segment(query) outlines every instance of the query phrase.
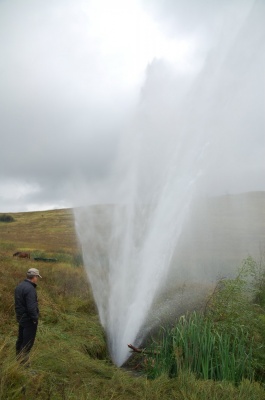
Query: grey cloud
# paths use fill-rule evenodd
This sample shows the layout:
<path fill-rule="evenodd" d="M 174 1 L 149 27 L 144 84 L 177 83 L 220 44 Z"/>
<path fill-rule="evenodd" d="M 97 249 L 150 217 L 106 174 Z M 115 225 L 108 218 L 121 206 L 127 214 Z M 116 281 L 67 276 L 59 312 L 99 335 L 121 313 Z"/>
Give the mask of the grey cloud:
<path fill-rule="evenodd" d="M 152 15 L 168 37 L 197 37 L 199 45 L 194 54 L 194 64 L 198 58 L 202 67 L 190 74 L 180 73 L 164 60 L 156 59 L 147 67 L 138 105 L 135 109 L 135 100 L 138 87 L 125 87 L 122 78 L 122 67 L 119 63 L 119 55 L 104 54 L 97 41 L 89 31 L 90 16 L 83 12 L 86 2 L 42 1 L 22 1 L 13 0 L 0 2 L 0 44 L 1 50 L 0 71 L 0 125 L 1 135 L 0 158 L 0 182 L 5 189 L 8 181 L 19 187 L 29 187 L 28 191 L 15 194 L 15 189 L 10 190 L 10 198 L 0 190 L 0 207 L 22 208 L 31 202 L 35 204 L 61 204 L 65 201 L 71 203 L 71 192 L 80 175 L 90 188 L 89 198 L 96 202 L 96 192 L 100 193 L 99 198 L 109 200 L 114 192 L 114 183 L 119 180 L 133 154 L 133 142 L 127 138 L 126 130 L 132 131 L 132 137 L 144 131 L 148 155 L 158 148 L 168 151 L 165 139 L 170 143 L 178 138 L 183 141 L 182 151 L 188 151 L 196 137 L 193 130 L 202 131 L 206 142 L 210 138 L 211 153 L 205 163 L 205 187 L 218 187 L 214 190 L 261 190 L 264 173 L 263 159 L 264 139 L 264 118 L 263 114 L 264 96 L 262 89 L 264 65 L 264 29 L 263 25 L 264 5 L 262 1 L 243 0 L 202 2 L 192 1 L 143 1 L 144 9 Z M 159 175 L 160 158 L 152 169 L 145 170 L 146 177 Z M 130 119 L 134 112 L 135 120 Z M 122 138 L 125 144 L 119 143 Z M 152 166 L 152 155 L 149 160 Z"/>
<path fill-rule="evenodd" d="M 102 179 L 108 172 L 116 152 L 119 132 L 123 121 L 119 114 L 126 114 L 131 98 L 124 94 L 122 87 L 115 87 L 116 72 L 112 73 L 104 63 L 104 57 L 99 50 L 95 41 L 84 27 L 82 2 L 75 3 L 30 1 L 20 2 L 14 0 L 0 4 L 1 87 L 0 102 L 0 125 L 2 140 L 0 151 L 0 174 L 3 185 L 6 179 L 15 182 L 34 185 L 38 184 L 41 188 L 39 193 L 25 195 L 19 198 L 21 206 L 29 200 L 29 195 L 35 201 L 45 198 L 47 204 L 50 197 L 52 204 L 60 199 L 60 194 L 56 195 L 55 187 L 62 187 L 64 182 L 69 180 L 73 171 L 80 170 L 90 180 Z M 61 190 L 61 197 L 69 194 Z"/>
<path fill-rule="evenodd" d="M 164 25 L 168 34 L 174 36 L 176 32 L 183 35 L 195 33 L 196 34 L 210 35 L 209 40 L 214 36 L 224 33 L 224 29 L 231 29 L 232 26 L 237 27 L 240 22 L 252 7 L 256 0 L 223 0 L 221 3 L 219 0 L 203 1 L 190 0 L 184 2 L 181 0 L 168 0 L 162 1 L 144 0 L 144 3 L 147 10 L 153 14 L 157 21 Z"/>

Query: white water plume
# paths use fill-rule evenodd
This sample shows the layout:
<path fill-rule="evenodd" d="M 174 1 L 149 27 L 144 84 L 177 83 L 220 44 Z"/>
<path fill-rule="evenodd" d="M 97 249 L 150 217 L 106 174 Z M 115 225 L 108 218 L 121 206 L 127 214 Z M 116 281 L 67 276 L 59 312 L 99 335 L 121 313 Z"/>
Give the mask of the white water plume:
<path fill-rule="evenodd" d="M 86 268 L 98 309 L 101 322 L 107 334 L 109 348 L 113 361 L 121 366 L 129 356 L 127 344 L 139 345 L 143 339 L 143 329 L 154 301 L 170 273 L 174 270 L 176 279 L 182 280 L 183 264 L 173 264 L 172 259 L 177 250 L 194 200 L 197 195 L 223 193 L 227 190 L 235 191 L 244 189 L 245 182 L 242 175 L 254 173 L 255 165 L 246 165 L 245 171 L 238 171 L 237 162 L 245 156 L 247 161 L 246 146 L 253 137 L 260 138 L 263 115 L 261 111 L 261 100 L 263 95 L 259 89 L 260 82 L 264 82 L 264 27 L 262 15 L 264 7 L 262 2 L 256 2 L 253 8 L 238 25 L 227 31 L 209 53 L 201 70 L 191 76 L 179 75 L 161 60 L 155 60 L 148 68 L 140 105 L 128 134 L 121 146 L 121 155 L 115 168 L 119 189 L 116 204 L 84 207 L 75 209 L 76 226 L 82 247 Z M 200 275 L 197 264 L 190 265 L 189 275 Z"/>

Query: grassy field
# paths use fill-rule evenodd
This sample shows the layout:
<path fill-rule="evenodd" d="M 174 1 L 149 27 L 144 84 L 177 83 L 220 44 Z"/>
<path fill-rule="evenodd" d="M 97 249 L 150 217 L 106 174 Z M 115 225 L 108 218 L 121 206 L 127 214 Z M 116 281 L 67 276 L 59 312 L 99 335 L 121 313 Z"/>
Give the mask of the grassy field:
<path fill-rule="evenodd" d="M 185 369 L 172 379 L 168 373 L 162 373 L 155 379 L 149 379 L 144 367 L 147 358 L 141 354 L 131 365 L 141 364 L 141 372 L 130 368 L 118 368 L 113 365 L 108 355 L 105 336 L 98 319 L 97 312 L 83 266 L 75 260 L 80 260 L 80 249 L 76 239 L 72 211 L 66 210 L 9 214 L 14 218 L 14 222 L 0 222 L 0 396 L 0 400 L 17 399 L 27 400 L 40 399 L 89 399 L 93 400 L 116 399 L 124 400 L 135 399 L 159 400 L 164 399 L 194 400 L 199 399 L 231 399 L 252 400 L 265 399 L 264 383 L 245 379 L 237 385 L 228 382 L 198 379 L 195 374 Z M 17 330 L 13 305 L 13 294 L 15 286 L 24 279 L 26 270 L 32 266 L 39 268 L 43 277 L 39 282 L 38 291 L 41 315 L 36 341 L 32 352 L 30 368 L 22 368 L 15 360 L 15 345 Z M 32 258 L 39 255 L 57 258 L 57 263 L 37 262 Z M 31 252 L 31 259 L 20 259 L 13 257 L 13 253 L 20 250 Z"/>
<path fill-rule="evenodd" d="M 78 252 L 78 246 L 75 233 L 73 214 L 71 209 L 64 209 L 62 210 L 56 210 L 36 212 L 19 213 L 13 214 L 11 213 L 7 214 L 14 218 L 14 222 L 10 223 L 0 223 L 1 250 L 7 254 L 16 249 L 34 252 L 35 251 L 53 253 L 65 252 L 71 254 Z"/>

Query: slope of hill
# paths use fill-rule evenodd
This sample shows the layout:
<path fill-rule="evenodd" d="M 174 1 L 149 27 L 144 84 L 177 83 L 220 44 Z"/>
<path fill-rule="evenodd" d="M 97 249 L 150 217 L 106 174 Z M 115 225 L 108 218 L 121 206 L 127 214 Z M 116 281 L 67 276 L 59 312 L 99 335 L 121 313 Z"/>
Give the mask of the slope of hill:
<path fill-rule="evenodd" d="M 137 399 L 148 399 L 152 400 L 193 398 L 194 399 L 227 399 L 256 400 L 265 398 L 263 388 L 257 383 L 244 382 L 237 387 L 224 383 L 196 380 L 192 374 L 180 374 L 175 380 L 165 376 L 150 381 L 144 376 L 132 374 L 126 370 L 116 368 L 108 357 L 105 336 L 98 319 L 97 312 L 85 272 L 81 264 L 75 262 L 75 257 L 80 251 L 75 232 L 72 211 L 66 210 L 11 214 L 15 222 L 0 222 L 0 395 L 0 399 L 19 399 L 23 400 L 44 399 L 118 399 L 122 400 Z M 31 368 L 23 368 L 16 363 L 14 349 L 17 331 L 13 305 L 13 291 L 18 282 L 24 279 L 27 269 L 33 266 L 39 268 L 43 277 L 38 286 L 39 299 L 41 315 L 37 337 L 31 357 Z M 44 262 L 13 257 L 13 253 L 18 250 L 30 251 L 32 256 L 40 254 L 58 259 L 56 263 Z M 138 362 L 145 363 L 143 357 Z M 256 220 L 257 227 L 261 221 Z M 256 211 L 257 205 L 252 205 Z"/>
<path fill-rule="evenodd" d="M 14 218 L 14 222 L 5 223 L 0 221 L 1 251 L 7 250 L 12 250 L 16 248 L 23 250 L 32 251 L 36 250 L 56 253 L 61 251 L 65 252 L 74 253 L 78 251 L 78 246 L 75 233 L 73 214 L 71 209 L 64 209 L 60 210 L 56 210 L 35 212 L 17 213 L 11 213 L 7 214 Z"/>

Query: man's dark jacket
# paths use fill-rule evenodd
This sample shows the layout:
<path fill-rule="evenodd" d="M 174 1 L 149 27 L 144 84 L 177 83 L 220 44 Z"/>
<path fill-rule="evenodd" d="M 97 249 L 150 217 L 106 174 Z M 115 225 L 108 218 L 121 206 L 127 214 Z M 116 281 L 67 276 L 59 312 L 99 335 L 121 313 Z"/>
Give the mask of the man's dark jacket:
<path fill-rule="evenodd" d="M 20 325 L 24 326 L 28 325 L 32 323 L 37 323 L 39 315 L 38 302 L 36 288 L 36 284 L 26 279 L 17 286 L 15 290 L 15 306 L 16 316 L 17 320 Z"/>

